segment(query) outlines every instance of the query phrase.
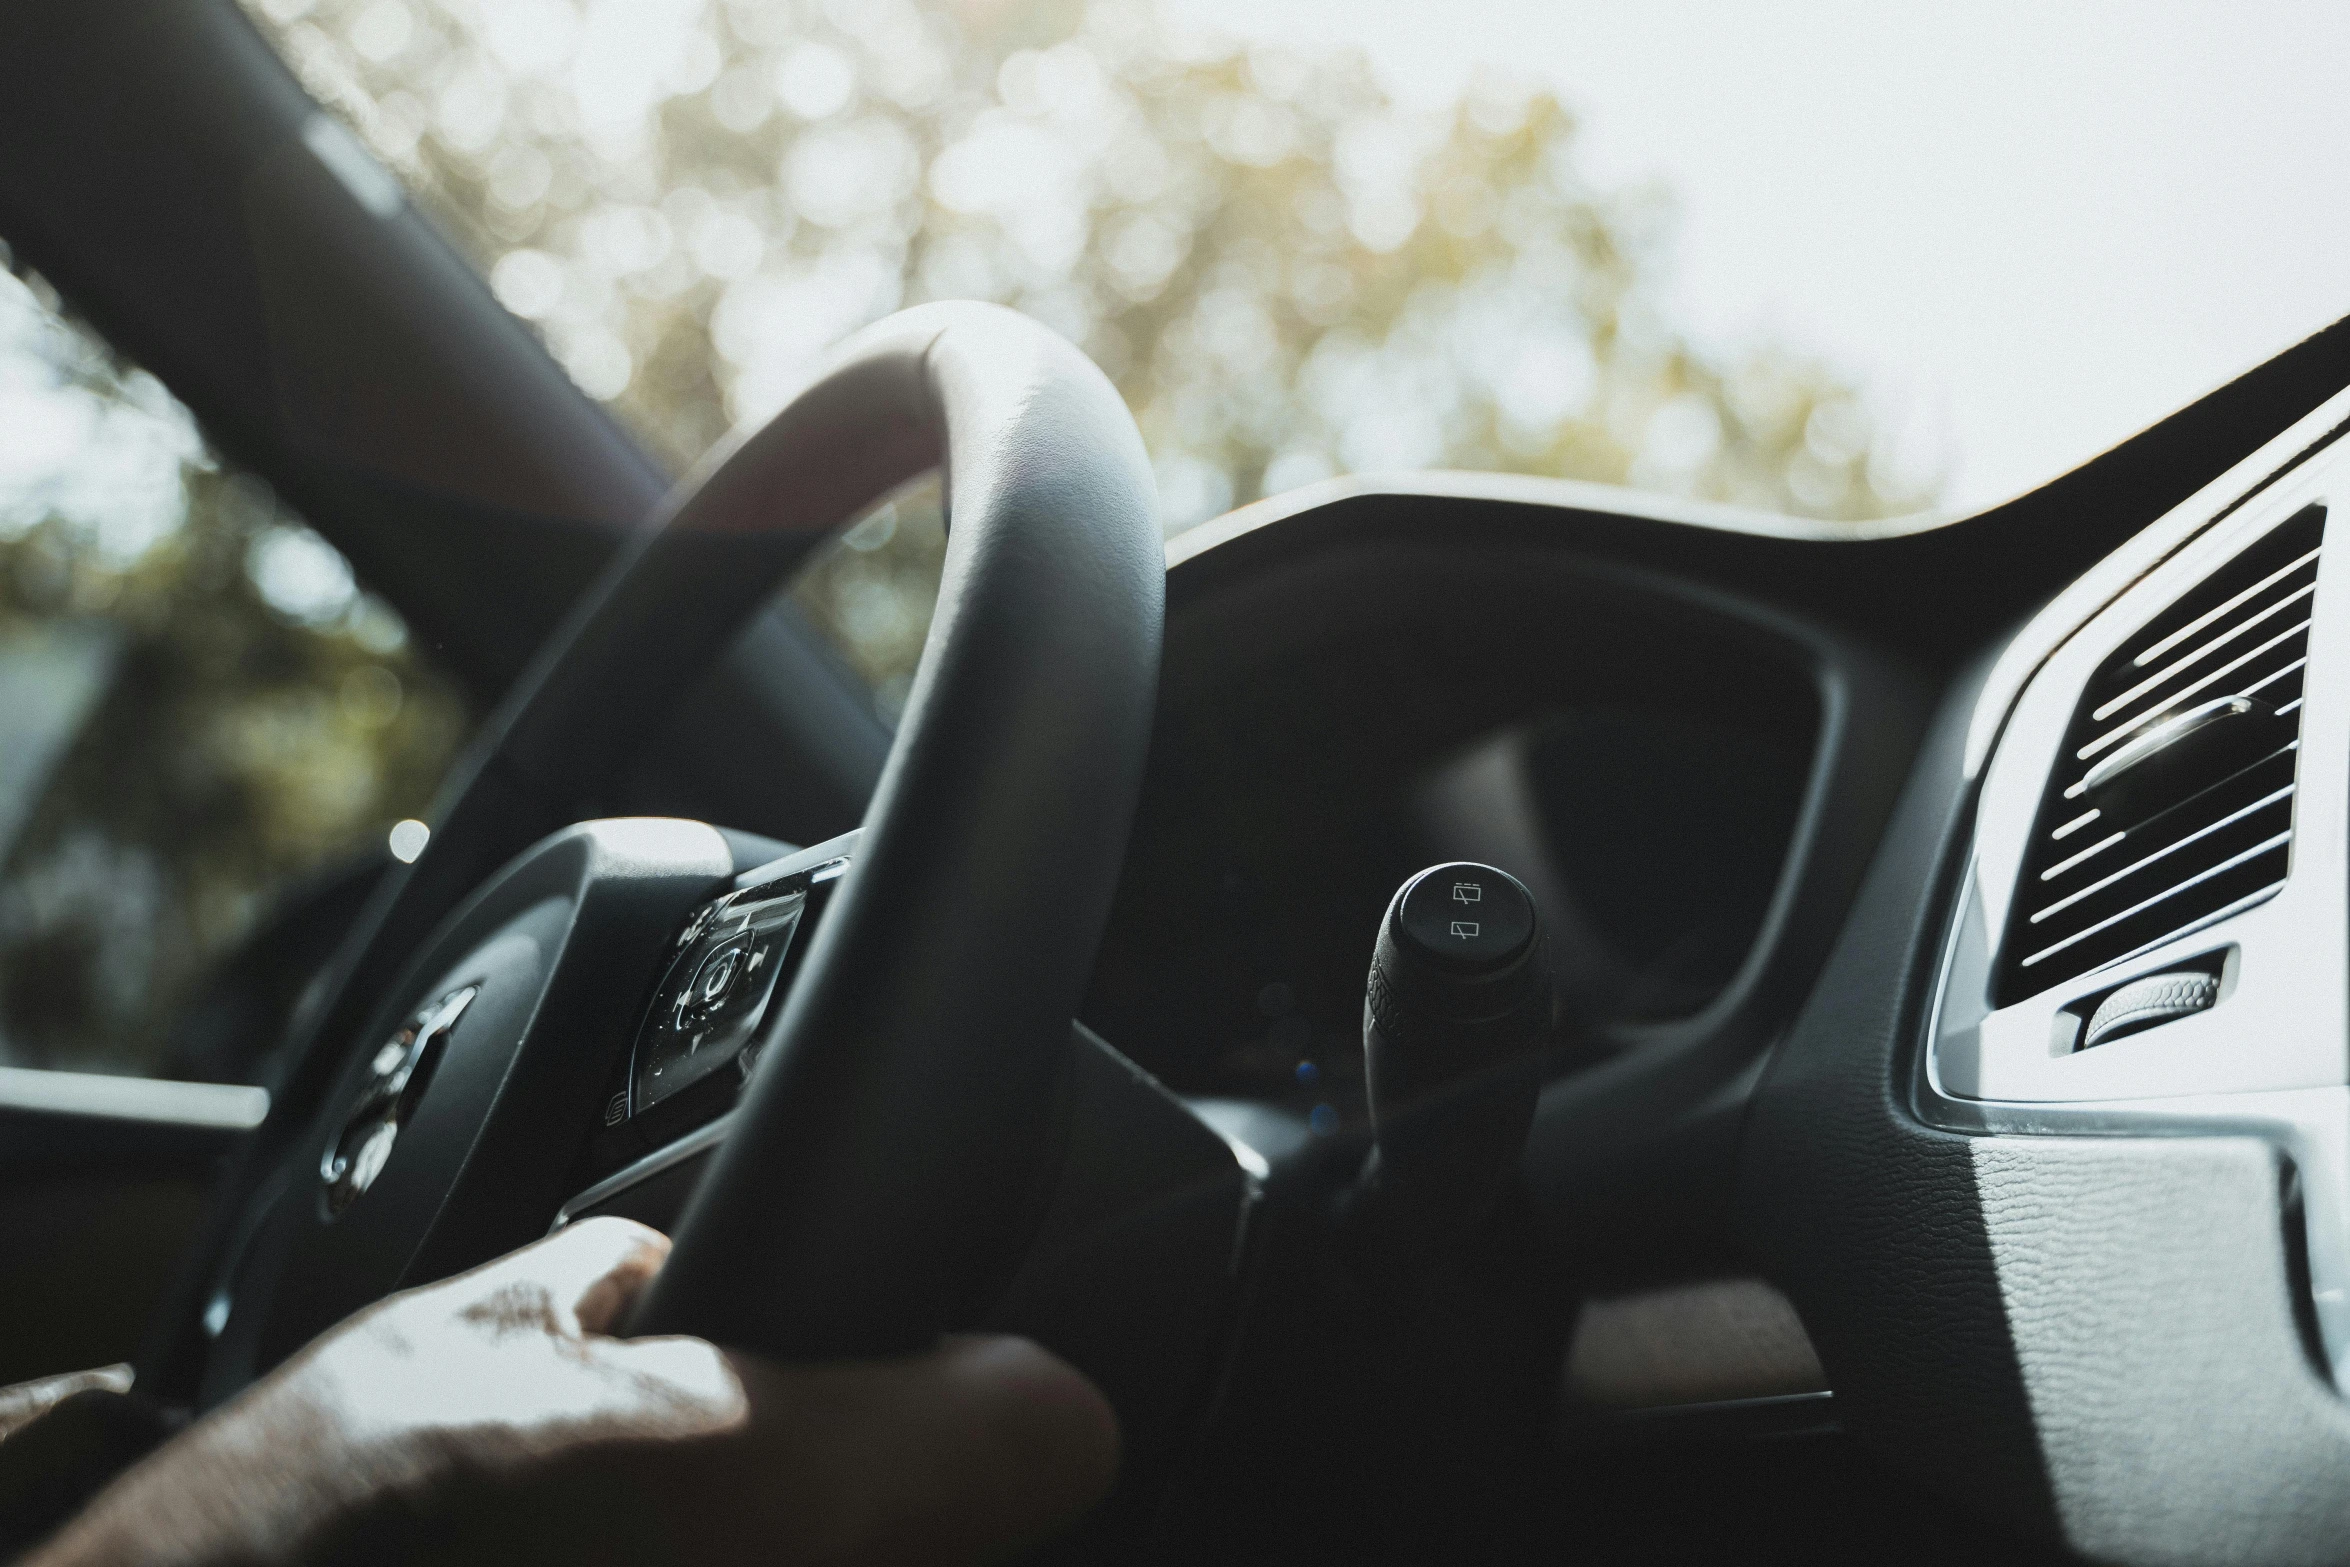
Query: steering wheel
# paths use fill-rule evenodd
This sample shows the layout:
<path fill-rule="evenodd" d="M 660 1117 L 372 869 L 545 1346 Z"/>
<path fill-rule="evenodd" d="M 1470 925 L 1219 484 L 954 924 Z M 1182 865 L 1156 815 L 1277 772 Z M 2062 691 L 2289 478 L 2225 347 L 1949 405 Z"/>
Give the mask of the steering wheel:
<path fill-rule="evenodd" d="M 542 1233 L 572 1189 L 609 1080 L 685 920 L 742 868 L 714 828 L 674 821 L 582 822 L 682 693 L 821 540 L 896 485 L 943 466 L 952 518 L 938 605 L 903 718 L 843 876 L 767 1031 L 722 1147 L 709 1162 L 638 1324 L 792 1357 L 902 1352 L 928 1343 L 999 1275 L 1036 1208 L 1075 1012 L 1115 887 L 1150 736 L 1165 575 L 1150 466 L 1130 413 L 1103 374 L 1062 338 L 1004 308 L 945 303 L 902 312 L 849 340 L 791 405 L 708 461 L 582 603 L 459 767 L 427 852 L 375 900 L 338 960 L 300 1061 L 240 1170 L 185 1308 L 150 1347 L 141 1376 L 215 1402 L 366 1299 L 468 1266 Z"/>

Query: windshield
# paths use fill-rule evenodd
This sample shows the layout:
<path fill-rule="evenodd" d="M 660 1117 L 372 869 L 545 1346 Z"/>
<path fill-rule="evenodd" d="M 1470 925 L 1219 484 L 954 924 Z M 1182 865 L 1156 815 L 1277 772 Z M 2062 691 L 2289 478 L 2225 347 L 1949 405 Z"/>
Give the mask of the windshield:
<path fill-rule="evenodd" d="M 1164 6 L 975 0 L 784 5 L 764 0 L 251 0 L 300 73 L 408 180 L 580 382 L 678 465 L 730 424 L 771 411 L 828 341 L 899 305 L 953 295 L 1014 303 L 1079 340 L 1127 392 L 1156 456 L 1170 530 L 1331 472 L 1442 466 L 1554 473 L 1832 519 L 1979 508 L 2048 479 L 2343 313 L 2350 215 L 2312 194 L 2338 188 L 2350 155 L 2350 105 L 2325 77 L 2350 46 L 2350 13 L 2325 7 L 2165 8 L 2158 17 L 2008 1 L 1944 13 L 1825 0 L 1767 9 L 1678 0 L 1652 5 L 1175 0 Z"/>
<path fill-rule="evenodd" d="M 1068 334 L 1115 378 L 1152 448 L 1168 532 L 1329 475 L 1443 467 L 1553 474 L 1834 521 L 1976 510 L 2043 482 L 2334 319 L 2349 292 L 2342 204 L 2313 200 L 2350 162 L 2350 105 L 2322 76 L 2350 39 L 2350 12 L 2298 12 L 2290 30 L 2209 10 L 2136 17 L 2008 3 L 1946 15 L 1825 0 L 1759 9 L 1677 0 L 1650 6 L 1195 0 L 1079 6 L 1064 0 L 246 0 L 303 80 L 392 167 L 573 376 L 678 472 L 731 426 L 772 413 L 839 336 L 908 303 L 967 296 L 1009 303 Z M 889 704 L 913 667 L 939 551 L 931 506 L 814 569 L 797 595 Z"/>
<path fill-rule="evenodd" d="M 2038 486 L 2350 312 L 2350 210 L 2332 196 L 2350 180 L 2350 98 L 2338 89 L 2338 62 L 2350 57 L 2350 8 L 2289 0 L 2222 6 L 1974 0 L 1963 6 L 1901 6 L 1842 0 L 1743 5 L 1717 0 L 1482 0 L 1470 7 L 1389 0 L 1183 0 L 1182 14 L 1240 33 L 1302 45 L 1337 19 L 1380 78 L 1411 103 L 1433 109 L 1496 63 L 1556 92 L 1577 117 L 1576 166 L 1602 192 L 1651 187 L 1670 205 L 1671 229 L 1649 259 L 1660 313 L 1711 358 L 1729 364 L 1759 344 L 1817 356 L 1856 389 L 1892 472 L 1937 476 L 1941 505 L 1963 515 Z"/>
<path fill-rule="evenodd" d="M 1904 467 L 1849 378 L 1810 355 L 1766 343 L 1712 352 L 1674 328 L 1660 287 L 1670 229 L 1661 193 L 1592 179 L 1571 109 L 1548 83 L 1484 76 L 1432 102 L 1408 102 L 1355 50 L 1224 37 L 1135 7 L 840 5 L 421 0 L 263 0 L 256 12 L 300 74 L 403 177 L 575 377 L 680 468 L 733 424 L 772 412 L 839 335 L 903 305 L 940 297 L 992 298 L 1034 314 L 1084 346 L 1127 394 L 1153 451 L 1169 530 L 1335 472 L 1444 466 L 1560 474 L 1834 518 L 1870 518 L 1933 501 L 1939 470 Z"/>

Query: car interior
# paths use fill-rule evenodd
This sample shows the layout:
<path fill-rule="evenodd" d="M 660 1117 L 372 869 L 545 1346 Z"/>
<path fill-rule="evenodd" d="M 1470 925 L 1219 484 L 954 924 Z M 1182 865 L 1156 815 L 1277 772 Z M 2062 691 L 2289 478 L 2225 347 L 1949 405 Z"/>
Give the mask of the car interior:
<path fill-rule="evenodd" d="M 126 1362 L 142 1394 L 190 1414 L 217 1407 L 350 1311 L 605 1212 L 672 1231 L 678 1248 L 632 1325 L 813 1359 L 902 1352 L 978 1324 L 1035 1337 L 1106 1390 L 1125 1434 L 1118 1486 L 1050 1560 L 2328 1562 L 2350 1558 L 2350 930 L 2350 704 L 2311 672 L 2350 657 L 2350 589 L 2326 588 L 2323 546 L 2350 408 L 2350 336 L 2333 327 L 2036 490 L 1972 516 L 1832 525 L 1563 480 L 1441 471 L 1321 480 L 1164 539 L 1141 435 L 1103 373 L 1048 328 L 995 305 L 920 305 L 851 337 L 812 386 L 677 482 L 567 374 L 228 3 L 110 3 L 0 13 L 0 241 L 196 416 L 207 439 L 329 539 L 479 716 L 408 854 L 372 854 L 295 885 L 209 979 L 159 1078 L 0 1068 L 0 1382 Z M 950 496 L 938 610 L 902 714 L 882 715 L 786 588 L 831 538 L 934 473 Z"/>

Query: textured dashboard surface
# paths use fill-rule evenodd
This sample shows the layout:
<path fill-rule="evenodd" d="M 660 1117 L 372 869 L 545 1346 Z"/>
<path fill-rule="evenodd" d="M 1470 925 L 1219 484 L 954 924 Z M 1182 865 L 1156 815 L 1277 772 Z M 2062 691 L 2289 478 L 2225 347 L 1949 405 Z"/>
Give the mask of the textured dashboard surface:
<path fill-rule="evenodd" d="M 1976 815 L 1966 733 L 1995 734 L 2013 689 L 1986 700 L 1982 674 L 1954 680 L 1861 896 L 1811 1001 L 1777 1053 L 1749 1113 L 1740 1173 L 1741 1236 L 1795 1302 L 1820 1350 L 1846 1424 L 1873 1449 L 1949 1495 L 2098 1560 L 2138 1563 L 2350 1561 L 2350 1414 L 2319 1368 L 2296 1177 L 2289 1158 L 2242 1121 L 2226 1130 L 2182 1116 L 2163 1126 L 2036 1121 L 1949 1132 L 1917 1119 L 1926 1017 Z M 2148 532 L 2127 557 L 2140 574 L 2280 472 L 2271 453 Z M 2046 619 L 1998 655 L 1997 669 L 2027 669 L 2136 578 L 2106 570 L 2092 582 L 2102 599 L 2067 590 L 2080 617 Z"/>
<path fill-rule="evenodd" d="M 1934 948 L 1952 832 L 1965 798 L 1959 774 L 1970 681 L 1932 734 L 1839 944 L 1807 1008 L 1776 1055 L 1751 1111 L 1741 1167 L 1741 1231 L 1793 1298 L 1817 1345 L 1846 1425 L 1889 1458 L 1925 1476 L 1959 1477 L 1980 1507 L 2028 1527 L 2052 1520 L 2052 1495 L 2012 1347 L 1968 1138 L 1924 1127 L 1897 1102 L 1893 1063 L 1921 1011 L 1927 956 Z"/>
<path fill-rule="evenodd" d="M 2291 1305 L 2298 1291 L 2285 1241 L 2286 1170 L 2270 1147 L 2251 1138 L 1978 1138 L 1973 1146 L 1976 1181 L 2016 1351 L 2065 1535 L 2086 1556 L 2139 1563 L 2326 1563 L 2350 1560 L 2350 1413 L 2321 1376 Z"/>
<path fill-rule="evenodd" d="M 1929 747 L 1819 991 L 1776 1058 L 1750 1118 L 1741 1179 L 1743 1234 L 1795 1301 L 1820 1351 L 1844 1421 L 1868 1446 L 1959 1500 L 2099 1560 L 2153 1563 L 2350 1561 L 2350 1415 L 2320 1375 L 2293 1305 L 2300 1287 L 2287 1241 L 2287 1175 L 2273 1149 L 2253 1138 L 1969 1136 L 1928 1128 L 1911 1115 L 1903 1089 L 1925 1002 L 1966 798 L 1955 763 L 1963 689 Z"/>

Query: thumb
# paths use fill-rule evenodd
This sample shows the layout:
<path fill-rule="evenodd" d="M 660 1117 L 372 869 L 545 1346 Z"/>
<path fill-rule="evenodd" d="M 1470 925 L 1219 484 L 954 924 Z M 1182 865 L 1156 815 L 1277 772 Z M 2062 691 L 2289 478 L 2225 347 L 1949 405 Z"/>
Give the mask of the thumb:
<path fill-rule="evenodd" d="M 797 1523 L 802 1537 L 824 1536 L 817 1559 L 859 1563 L 974 1563 L 998 1560 L 1068 1525 L 1107 1491 L 1117 1468 L 1119 1440 L 1116 1418 L 1106 1399 L 1079 1371 L 1028 1340 L 998 1336 L 960 1336 L 926 1354 L 887 1361 L 787 1367 L 740 1354 L 731 1355 L 751 1402 L 753 1430 L 808 1467 Z"/>

